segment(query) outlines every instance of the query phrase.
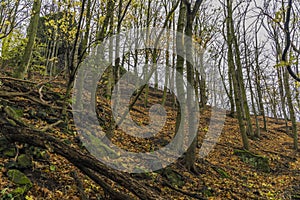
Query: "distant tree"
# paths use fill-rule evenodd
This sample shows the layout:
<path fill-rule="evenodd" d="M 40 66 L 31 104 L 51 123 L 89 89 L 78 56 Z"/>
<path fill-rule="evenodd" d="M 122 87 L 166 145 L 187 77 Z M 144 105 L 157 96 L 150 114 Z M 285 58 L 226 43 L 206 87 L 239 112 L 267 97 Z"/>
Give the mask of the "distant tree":
<path fill-rule="evenodd" d="M 261 85 L 262 77 L 262 73 L 260 68 L 260 64 L 259 57 L 263 48 L 261 47 L 259 47 L 258 36 L 259 29 L 258 27 L 258 23 L 259 22 L 255 23 L 254 32 L 254 58 L 254 64 L 255 63 L 252 68 L 255 78 L 255 83 L 257 94 L 258 103 L 257 104 L 259 115 L 262 115 L 263 117 L 263 124 L 264 124 L 263 128 L 266 132 L 267 128 L 266 117 L 264 106 L 262 91 Z"/>
<path fill-rule="evenodd" d="M 236 43 L 236 39 L 234 35 L 233 15 L 232 0 L 227 0 L 226 2 L 227 16 L 226 23 L 227 35 L 228 57 L 228 63 L 229 73 L 232 79 L 233 83 L 234 96 L 236 109 L 237 116 L 240 130 L 242 138 L 243 144 L 244 149 L 249 150 L 249 144 L 247 135 L 244 122 L 243 109 L 242 110 L 243 103 L 242 90 L 245 88 L 241 88 L 241 85 L 239 81 L 243 81 L 243 79 L 241 79 L 239 71 L 236 69 L 234 59 L 234 48 L 236 48 L 236 45 L 233 45 Z"/>
<path fill-rule="evenodd" d="M 71 53 L 69 58 L 68 71 L 68 81 L 65 95 L 64 100 L 66 101 L 62 111 L 62 113 L 65 117 L 66 114 L 67 102 L 70 98 L 72 89 L 75 79 L 79 66 L 79 65 L 81 61 L 79 60 L 78 59 L 79 52 L 80 34 L 83 21 L 83 18 L 86 4 L 86 0 L 83 0 L 81 3 L 80 13 L 79 20 L 77 25 L 77 29 L 76 29 L 74 41 Z"/>
<path fill-rule="evenodd" d="M 22 12 L 26 6 L 28 6 L 26 2 L 21 2 L 25 5 L 21 7 L 20 4 L 20 0 L 3 0 L 1 1 L 0 14 L 0 40 L 4 39 L 12 33 L 16 26 L 18 26 L 23 19 L 22 18 L 18 18 L 17 15 L 20 14 L 21 10 Z"/>

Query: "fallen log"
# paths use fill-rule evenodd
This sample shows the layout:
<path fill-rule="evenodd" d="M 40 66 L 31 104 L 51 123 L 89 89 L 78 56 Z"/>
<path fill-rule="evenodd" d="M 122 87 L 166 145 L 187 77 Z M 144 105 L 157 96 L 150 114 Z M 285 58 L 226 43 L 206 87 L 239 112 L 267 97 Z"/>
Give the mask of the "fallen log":
<path fill-rule="evenodd" d="M 26 143 L 33 146 L 40 147 L 46 149 L 51 149 L 52 152 L 62 156 L 70 162 L 98 184 L 104 182 L 98 175 L 104 176 L 130 191 L 133 195 L 141 199 L 150 200 L 163 199 L 154 189 L 144 185 L 133 178 L 127 173 L 121 172 L 110 168 L 105 165 L 90 155 L 82 152 L 79 150 L 66 144 L 57 138 L 54 137 L 49 134 L 39 131 L 33 130 L 27 127 L 13 126 L 9 123 L 1 124 L 0 133 L 3 136 L 11 143 L 16 142 L 22 143 Z M 132 199 L 127 194 L 119 193 L 115 190 L 112 189 L 108 191 L 113 197 L 113 199 Z"/>

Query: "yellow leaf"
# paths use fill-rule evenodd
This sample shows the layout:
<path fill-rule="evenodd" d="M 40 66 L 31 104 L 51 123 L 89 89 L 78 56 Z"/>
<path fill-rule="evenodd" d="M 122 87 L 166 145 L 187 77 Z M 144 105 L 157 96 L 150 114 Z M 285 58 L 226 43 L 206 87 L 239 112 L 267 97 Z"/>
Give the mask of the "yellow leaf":
<path fill-rule="evenodd" d="M 27 196 L 26 194 L 25 199 L 28 200 L 33 200 L 33 197 L 31 196 Z"/>

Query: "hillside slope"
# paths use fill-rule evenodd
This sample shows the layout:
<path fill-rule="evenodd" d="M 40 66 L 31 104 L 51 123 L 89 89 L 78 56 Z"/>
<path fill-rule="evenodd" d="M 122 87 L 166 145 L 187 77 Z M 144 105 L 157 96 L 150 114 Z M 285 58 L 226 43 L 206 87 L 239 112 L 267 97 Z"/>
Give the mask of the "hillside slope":
<path fill-rule="evenodd" d="M 207 157 L 198 160 L 195 164 L 200 174 L 193 174 L 184 169 L 180 159 L 165 170 L 143 174 L 130 174 L 131 177 L 158 192 L 163 199 L 300 199 L 300 154 L 292 149 L 293 140 L 285 131 L 285 125 L 283 120 L 268 118 L 268 130 L 261 133 L 261 138 L 250 141 L 251 152 L 259 157 L 264 156 L 268 159 L 270 170 L 266 172 L 257 168 L 250 159 L 243 159 L 236 154 L 242 147 L 237 120 L 227 116 L 222 134 L 217 144 Z M 13 190 L 21 186 L 12 181 L 7 172 L 12 169 L 19 169 L 32 181 L 32 186 L 24 196 L 28 199 L 108 199 L 99 185 L 86 176 L 65 158 L 54 153 L 51 148 L 43 149 L 26 145 L 18 142 L 9 147 L 12 153 L 1 148 L 0 164 L 1 168 L 0 175 L 0 183 L 1 199 L 8 199 L 14 194 Z M 61 79 L 55 80 L 46 84 L 42 87 L 43 98 L 41 98 L 41 91 L 33 87 L 35 83 L 3 78 L 0 94 L 1 116 L 1 135 L 5 135 L 3 127 L 12 122 L 8 119 L 5 109 L 6 105 L 12 108 L 18 113 L 21 120 L 35 129 L 47 127 L 46 134 L 50 134 L 63 141 L 70 146 L 81 149 L 72 119 L 71 111 L 69 115 L 70 119 L 67 123 L 60 123 L 49 126 L 61 119 L 59 108 L 62 104 L 60 99 L 63 95 L 65 82 Z M 165 107 L 167 114 L 167 120 L 165 126 L 155 137 L 148 139 L 141 139 L 130 136 L 118 128 L 112 138 L 112 142 L 126 150 L 136 152 L 149 152 L 157 150 L 168 143 L 174 136 L 176 113 L 172 103 L 173 98 L 170 93 Z M 135 122 L 139 125 L 147 125 L 149 121 L 148 111 L 151 106 L 161 102 L 161 92 L 150 88 L 148 107 L 144 107 L 143 94 L 130 113 Z M 104 128 L 109 128 L 111 119 L 110 102 L 98 95 L 98 105 L 97 112 Z M 209 125 L 210 110 L 208 107 L 201 115 L 199 130 L 199 148 Z M 30 155 L 31 165 L 20 169 L 16 161 L 23 154 Z M 116 185 L 103 176 L 103 180 L 117 191 L 127 191 L 122 187 Z M 30 94 L 20 96 L 29 90 Z"/>

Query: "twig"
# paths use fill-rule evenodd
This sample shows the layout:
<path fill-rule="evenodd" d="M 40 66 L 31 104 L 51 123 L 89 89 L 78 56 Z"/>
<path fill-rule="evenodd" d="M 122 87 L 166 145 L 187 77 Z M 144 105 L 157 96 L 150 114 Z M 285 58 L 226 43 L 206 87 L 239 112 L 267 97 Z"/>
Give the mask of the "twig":
<path fill-rule="evenodd" d="M 292 41 L 291 45 L 294 51 L 298 53 L 299 55 L 300 53 L 300 48 L 299 50 L 293 42 Z"/>
<path fill-rule="evenodd" d="M 7 80 L 11 80 L 21 82 L 33 84 L 37 84 L 37 83 L 32 81 L 15 78 L 9 77 L 0 77 L 0 79 Z"/>
<path fill-rule="evenodd" d="M 44 86 L 44 85 L 40 87 L 39 91 L 38 91 L 40 96 L 40 100 L 44 103 L 48 104 L 51 102 L 49 101 L 45 101 L 43 98 L 42 90 Z"/>
<path fill-rule="evenodd" d="M 7 106 L 4 109 L 5 113 L 7 114 L 9 118 L 18 124 L 32 129 L 36 131 L 42 132 L 46 132 L 47 130 L 52 128 L 57 125 L 63 122 L 64 121 L 60 120 L 52 124 L 48 125 L 41 129 L 38 129 L 34 127 L 34 126 L 23 121 L 16 113 L 11 107 Z"/>
<path fill-rule="evenodd" d="M 34 88 L 34 89 L 42 86 L 52 82 L 58 78 L 60 74 L 61 75 L 64 71 L 65 70 L 62 71 L 56 75 L 56 76 L 49 80 L 45 82 L 38 83 Z"/>
<path fill-rule="evenodd" d="M 49 129 L 53 128 L 53 127 L 58 125 L 59 124 L 64 122 L 61 120 L 58 121 L 52 124 L 45 126 L 42 130 L 41 128 L 41 132 L 45 132 Z"/>

